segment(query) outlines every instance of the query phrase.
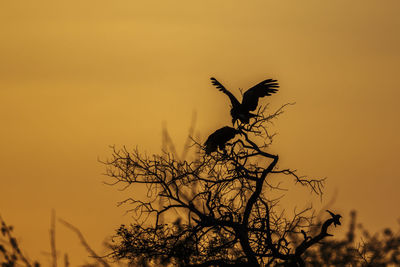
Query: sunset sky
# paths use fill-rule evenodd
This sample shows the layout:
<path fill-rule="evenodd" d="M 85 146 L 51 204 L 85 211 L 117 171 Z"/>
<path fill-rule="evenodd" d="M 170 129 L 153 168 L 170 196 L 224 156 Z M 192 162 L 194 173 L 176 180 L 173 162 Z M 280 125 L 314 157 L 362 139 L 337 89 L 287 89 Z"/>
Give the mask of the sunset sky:
<path fill-rule="evenodd" d="M 399 0 L 275 1 L 270 0 L 254 1 L 216 0 L 190 1 L 125 1 L 60 1 L 41 0 L 37 1 L 0 1 L 0 214 L 10 224 L 15 225 L 15 233 L 29 257 L 46 262 L 50 244 L 48 235 L 51 210 L 55 209 L 58 216 L 77 226 L 96 250 L 102 252 L 102 242 L 123 222 L 129 222 L 130 216 L 124 213 L 129 207 L 116 207 L 117 202 L 128 196 L 140 193 L 132 189 L 122 192 L 118 188 L 105 185 L 104 166 L 98 161 L 111 155 L 110 145 L 138 148 L 150 154 L 160 152 L 163 123 L 181 151 L 194 111 L 197 115 L 196 129 L 202 141 L 217 128 L 230 124 L 229 99 L 210 84 L 209 79 L 212 75 L 239 97 L 239 88 L 246 89 L 267 78 L 277 78 L 282 86 L 277 94 L 261 101 L 275 108 L 289 102 L 296 102 L 272 125 L 278 133 L 271 151 L 281 157 L 280 167 L 297 169 L 300 174 L 328 178 L 322 201 L 307 194 L 301 202 L 288 191 L 287 200 L 306 204 L 314 200 L 317 211 L 334 198 L 331 208 L 344 216 L 344 222 L 348 222 L 348 212 L 355 208 L 359 213 L 359 220 L 369 229 L 375 231 L 389 226 L 397 229 L 397 221 L 400 217 L 400 170 L 399 166 L 400 134 L 400 4 Z M 83 263 L 85 253 L 78 240 L 67 228 L 57 224 L 57 245 L 61 253 L 69 252 L 72 266 Z"/>

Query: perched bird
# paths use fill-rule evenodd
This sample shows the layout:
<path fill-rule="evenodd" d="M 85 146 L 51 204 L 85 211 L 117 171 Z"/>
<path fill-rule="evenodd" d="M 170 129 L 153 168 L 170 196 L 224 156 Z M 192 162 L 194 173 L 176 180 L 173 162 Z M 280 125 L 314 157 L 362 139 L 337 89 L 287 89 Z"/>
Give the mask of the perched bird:
<path fill-rule="evenodd" d="M 232 104 L 232 107 L 230 112 L 232 117 L 232 123 L 234 124 L 239 119 L 242 123 L 249 124 L 249 119 L 258 115 L 250 113 L 250 111 L 254 111 L 257 109 L 258 103 L 259 98 L 270 95 L 274 93 L 278 90 L 279 86 L 277 80 L 269 79 L 263 81 L 247 90 L 243 95 L 242 103 L 240 103 L 234 95 L 229 91 L 219 82 L 215 78 L 211 77 L 211 81 L 214 86 L 224 93 L 229 97 Z"/>
<path fill-rule="evenodd" d="M 334 214 L 334 213 L 328 210 L 326 210 L 332 217 L 333 222 L 335 227 L 338 225 L 341 225 L 340 220 L 340 219 L 342 216 L 338 214 Z"/>
<path fill-rule="evenodd" d="M 209 136 L 205 143 L 204 143 L 206 154 L 210 154 L 213 152 L 217 151 L 218 148 L 224 151 L 226 142 L 234 138 L 236 134 L 240 133 L 240 131 L 234 128 L 227 126 L 224 127 L 217 130 Z"/>

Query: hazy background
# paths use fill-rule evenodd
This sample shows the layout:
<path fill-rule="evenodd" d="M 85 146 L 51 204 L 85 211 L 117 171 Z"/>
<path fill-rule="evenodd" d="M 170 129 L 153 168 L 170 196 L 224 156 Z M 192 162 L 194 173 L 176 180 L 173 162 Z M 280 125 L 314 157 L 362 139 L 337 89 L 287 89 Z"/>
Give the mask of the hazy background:
<path fill-rule="evenodd" d="M 193 112 L 197 111 L 197 128 L 202 140 L 216 129 L 230 123 L 228 98 L 210 85 L 209 77 L 214 76 L 239 97 L 238 88 L 246 89 L 266 78 L 277 78 L 281 85 L 280 93 L 269 98 L 274 108 L 287 102 L 297 102 L 274 124 L 279 133 L 272 151 L 281 157 L 280 166 L 298 169 L 301 174 L 329 178 L 322 203 L 315 197 L 317 209 L 337 195 L 332 209 L 345 215 L 352 209 L 358 210 L 360 219 L 368 229 L 377 230 L 386 226 L 397 227 L 400 178 L 399 162 L 400 34 L 400 2 L 396 0 L 376 1 L 232 1 L 89 1 L 0 1 L 0 213 L 7 222 L 15 226 L 21 245 L 31 258 L 40 259 L 46 264 L 47 257 L 43 252 L 49 251 L 49 230 L 51 209 L 55 209 L 58 216 L 79 227 L 94 248 L 101 252 L 101 243 L 123 222 L 129 222 L 130 215 L 123 215 L 127 207 L 117 208 L 115 204 L 129 194 L 140 194 L 134 190 L 123 192 L 105 185 L 104 166 L 97 161 L 110 155 L 109 145 L 135 147 L 152 154 L 160 151 L 162 123 L 166 123 L 168 130 L 180 149 L 187 134 Z M 69 252 L 72 267 L 84 262 L 85 253 L 74 234 L 58 223 L 57 228 L 57 245 L 60 253 Z M 293 196 L 291 202 L 303 203 Z"/>

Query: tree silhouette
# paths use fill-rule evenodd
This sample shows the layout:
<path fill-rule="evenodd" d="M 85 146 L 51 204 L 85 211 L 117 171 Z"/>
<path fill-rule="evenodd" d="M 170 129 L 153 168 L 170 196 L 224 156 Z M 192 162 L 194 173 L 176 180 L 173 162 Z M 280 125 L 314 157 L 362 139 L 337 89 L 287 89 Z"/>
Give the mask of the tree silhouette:
<path fill-rule="evenodd" d="M 304 254 L 311 266 L 395 266 L 399 266 L 400 262 L 400 231 L 395 232 L 389 228 L 384 229 L 379 233 L 372 234 L 363 227 L 362 224 L 356 223 L 356 211 L 350 213 L 350 219 L 349 228 L 344 238 L 341 239 L 327 240 L 307 251 Z M 311 232 L 316 232 L 318 228 L 313 228 Z M 362 239 L 356 237 L 358 233 Z"/>
<path fill-rule="evenodd" d="M 304 266 L 304 254 L 313 246 L 330 235 L 327 230 L 332 224 L 340 226 L 340 216 L 333 213 L 321 224 L 317 233 L 311 235 L 310 228 L 313 224 L 312 209 L 308 208 L 295 212 L 292 217 L 285 217 L 277 207 L 280 200 L 271 198 L 268 193 L 272 190 L 280 190 L 277 175 L 292 177 L 297 184 L 309 187 L 314 194 L 321 195 L 324 179 L 311 179 L 297 175 L 294 170 L 277 168 L 279 157 L 267 151 L 274 135 L 268 133 L 267 124 L 283 112 L 285 105 L 268 115 L 265 107 L 260 107 L 254 119 L 247 124 L 239 124 L 237 130 L 239 134 L 225 144 L 223 152 L 216 150 L 211 151 L 193 139 L 194 146 L 200 149 L 196 159 L 191 161 L 177 159 L 172 153 L 148 156 L 136 150 L 120 149 L 113 147 L 112 157 L 104 162 L 107 166 L 106 174 L 114 180 L 111 184 L 123 184 L 125 188 L 133 185 L 137 193 L 146 190 L 148 197 L 133 197 L 121 202 L 131 204 L 135 222 L 130 225 L 123 225 L 118 229 L 111 246 L 113 251 L 110 255 L 118 259 L 127 259 L 144 266 L 149 265 L 171 264 L 181 266 L 257 266 L 265 265 Z M 163 215 L 163 223 L 159 222 Z M 163 203 L 160 207 L 157 203 Z"/>
<path fill-rule="evenodd" d="M 259 108 L 256 115 L 249 124 L 239 124 L 237 129 L 227 126 L 213 132 L 203 146 L 199 142 L 191 140 L 197 152 L 193 160 L 185 160 L 187 152 L 178 157 L 175 149 L 172 154 L 165 151 L 160 155 L 146 156 L 137 150 L 129 151 L 124 147 L 120 149 L 113 148 L 112 158 L 106 162 L 108 175 L 113 179 L 113 184 L 123 184 L 125 188 L 133 185 L 135 196 L 122 202 L 131 204 L 135 217 L 134 223 L 120 226 L 110 246 L 113 251 L 108 255 L 114 258 L 114 264 L 125 266 L 124 260 L 128 259 L 128 267 L 131 263 L 145 266 L 173 265 L 178 266 L 382 266 L 398 266 L 400 262 L 400 233 L 387 228 L 373 236 L 360 225 L 362 243 L 356 241 L 356 214 L 352 211 L 349 231 L 344 239 L 330 239 L 330 227 L 341 225 L 341 216 L 327 209 L 322 219 L 313 215 L 311 208 L 302 209 L 289 218 L 279 209 L 279 198 L 274 198 L 272 192 L 280 190 L 279 181 L 291 176 L 296 184 L 305 186 L 317 195 L 322 195 L 324 179 L 312 179 L 298 175 L 292 169 L 281 169 L 277 167 L 279 157 L 268 152 L 273 138 L 266 126 L 282 113 L 286 104 L 271 114 L 266 115 L 266 107 Z M 0 264 L 5 267 L 18 266 L 40 266 L 38 262 L 32 262 L 24 256 L 10 226 L 0 217 Z M 86 266 L 111 266 L 103 257 L 99 257 L 88 245 L 79 229 L 64 221 L 59 221 L 75 232 L 88 252 L 97 262 Z M 52 251 L 56 251 L 54 243 L 54 212 L 50 234 L 52 238 Z M 70 266 L 66 253 L 64 266 Z M 170 137 L 165 133 L 164 139 L 170 143 Z M 194 126 L 188 131 L 194 135 Z M 53 255 L 53 265 L 58 260 Z M 139 192 L 148 192 L 146 197 Z M 208 150 L 208 145 L 214 149 Z"/>

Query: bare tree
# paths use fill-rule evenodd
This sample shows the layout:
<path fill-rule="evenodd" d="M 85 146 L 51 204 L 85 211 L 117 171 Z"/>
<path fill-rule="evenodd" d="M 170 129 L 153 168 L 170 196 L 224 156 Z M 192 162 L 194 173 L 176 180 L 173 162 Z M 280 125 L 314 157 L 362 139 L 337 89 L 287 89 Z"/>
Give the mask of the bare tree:
<path fill-rule="evenodd" d="M 329 218 L 321 223 L 317 232 L 309 232 L 314 220 L 312 208 L 301 209 L 288 218 L 278 207 L 279 199 L 272 198 L 269 192 L 280 189 L 278 174 L 284 179 L 291 176 L 297 184 L 308 187 L 315 195 L 321 195 L 325 179 L 313 179 L 297 175 L 296 170 L 277 168 L 279 156 L 268 152 L 274 134 L 270 133 L 267 127 L 272 120 L 284 112 L 285 105 L 268 115 L 265 107 L 260 107 L 254 119 L 248 124 L 240 124 L 235 138 L 225 144 L 224 149 L 205 154 L 205 146 L 193 139 L 194 146 L 201 149 L 199 157 L 192 161 L 181 160 L 170 153 L 149 156 L 140 153 L 137 149 L 130 151 L 124 147 L 120 149 L 113 147 L 112 157 L 104 162 L 108 168 L 106 174 L 112 178 L 111 184 L 122 184 L 124 189 L 134 185 L 135 192 L 146 191 L 148 196 L 143 198 L 133 196 L 120 203 L 130 204 L 134 217 L 134 222 L 130 225 L 121 225 L 113 239 L 111 256 L 117 259 L 127 259 L 144 266 L 158 264 L 171 264 L 181 266 L 249 266 L 305 266 L 304 256 L 307 250 L 329 236 L 328 229 L 331 225 L 340 225 L 340 216 L 330 212 Z M 157 203 L 164 203 L 161 207 Z"/>

